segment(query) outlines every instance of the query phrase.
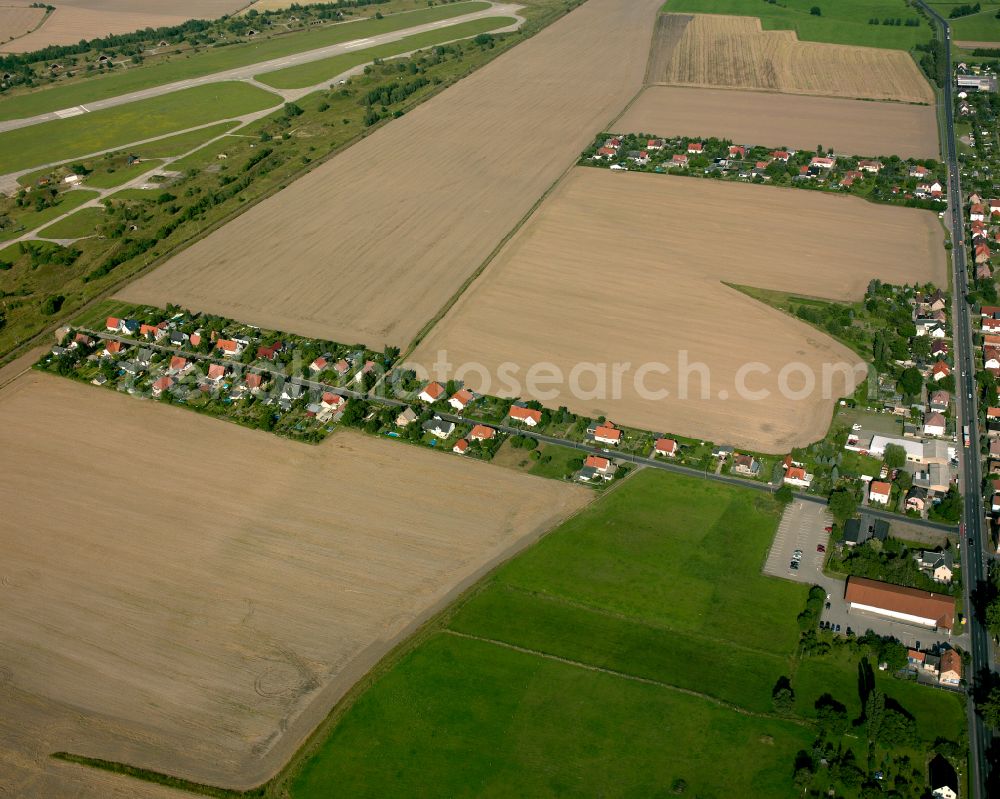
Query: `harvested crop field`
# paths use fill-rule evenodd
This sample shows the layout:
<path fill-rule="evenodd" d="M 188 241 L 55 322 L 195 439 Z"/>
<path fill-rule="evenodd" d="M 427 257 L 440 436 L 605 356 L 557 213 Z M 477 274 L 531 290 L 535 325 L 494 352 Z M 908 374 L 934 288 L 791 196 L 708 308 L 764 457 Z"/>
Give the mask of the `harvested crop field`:
<path fill-rule="evenodd" d="M 149 27 L 154 28 L 178 25 L 189 19 L 215 18 L 246 6 L 245 0 L 172 0 L 168 4 L 158 0 L 59 0 L 55 10 L 38 30 L 7 44 L 0 38 L 0 51 L 15 53 L 27 52 L 53 45 L 69 45 L 78 43 L 82 39 L 90 39 L 112 34 L 123 34 Z"/>
<path fill-rule="evenodd" d="M 483 364 L 493 378 L 492 392 L 531 397 L 595 417 L 603 414 L 620 424 L 705 438 L 768 452 L 784 452 L 825 435 L 835 400 L 853 388 L 843 376 L 831 381 L 833 390 L 822 396 L 823 364 L 858 364 L 857 356 L 812 327 L 755 301 L 722 283 L 726 281 L 836 299 L 858 299 L 874 276 L 898 283 L 933 280 L 943 285 L 947 274 L 941 227 L 931 212 L 869 204 L 859 199 L 788 189 L 581 167 L 567 177 L 420 345 L 410 360 L 430 368 L 443 350 L 452 365 Z M 817 389 L 801 400 L 780 392 L 779 370 L 796 361 L 814 372 Z M 525 377 L 530 366 L 552 362 L 565 378 L 529 391 Z M 771 371 L 746 374 L 746 389 L 769 391 L 768 398 L 739 395 L 739 368 L 755 361 Z M 644 397 L 635 382 L 644 364 L 663 364 L 670 372 L 647 371 L 644 384 L 650 392 L 670 391 L 668 398 Z M 696 370 L 688 383 L 688 399 L 681 399 L 683 360 L 708 366 L 707 382 Z M 501 363 L 516 365 L 517 390 L 505 388 Z M 579 375 L 579 391 L 572 391 L 571 371 L 580 364 L 602 364 Z M 612 364 L 629 363 L 616 396 Z M 804 386 L 804 376 L 786 375 L 792 395 Z M 464 377 L 475 390 L 480 379 L 469 370 Z M 594 372 L 604 375 L 607 390 L 598 389 Z"/>
<path fill-rule="evenodd" d="M 0 392 L 0 443 L 8 463 L 17 463 L 1 486 L 0 573 L 0 692 L 4 701 L 0 762 L 4 785 L 16 796 L 82 795 L 58 778 L 70 768 L 46 759 L 56 749 L 127 762 L 206 782 L 246 788 L 278 769 L 341 695 L 402 637 L 477 575 L 584 505 L 593 494 L 583 489 L 359 434 L 339 433 L 323 445 L 312 447 L 32 371 Z"/>
<path fill-rule="evenodd" d="M 0 5 L 0 47 L 9 40 L 26 35 L 36 27 L 45 15 L 45 8 L 35 7 Z"/>
<path fill-rule="evenodd" d="M 933 91 L 910 55 L 904 51 L 800 41 L 793 31 L 762 30 L 759 18 L 716 15 L 665 15 L 658 18 L 647 83 L 725 88 L 759 89 L 789 93 L 933 104 Z"/>
<path fill-rule="evenodd" d="M 842 153 L 873 156 L 895 154 L 902 158 L 939 158 L 936 112 L 932 106 L 790 95 L 766 92 L 684 87 L 649 86 L 612 127 L 615 131 L 648 133 L 662 137 L 682 136 L 727 138 L 740 143 L 804 149 L 814 149 L 818 143 Z"/>
<path fill-rule="evenodd" d="M 120 292 L 123 298 L 149 303 L 176 302 L 268 327 L 342 341 L 360 341 L 377 348 L 387 343 L 404 347 L 445 304 L 575 159 L 597 131 L 604 128 L 641 86 L 658 0 L 591 0 L 479 70 L 368 137 L 177 256 L 156 271 Z"/>

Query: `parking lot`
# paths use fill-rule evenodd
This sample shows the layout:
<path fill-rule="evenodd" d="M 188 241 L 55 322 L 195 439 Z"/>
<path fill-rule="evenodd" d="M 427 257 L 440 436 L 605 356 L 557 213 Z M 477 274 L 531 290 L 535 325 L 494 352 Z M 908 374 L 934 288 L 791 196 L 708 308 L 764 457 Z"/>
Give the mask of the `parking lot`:
<path fill-rule="evenodd" d="M 801 500 L 794 500 L 785 510 L 764 566 L 764 574 L 811 584 L 823 584 L 822 567 L 825 553 L 817 551 L 818 546 L 827 547 L 829 534 L 825 529 L 833 523 L 824 505 Z M 797 570 L 791 567 L 796 549 L 802 552 Z"/>
<path fill-rule="evenodd" d="M 829 533 L 824 529 L 833 523 L 825 506 L 807 501 L 795 500 L 787 507 L 777 530 L 763 570 L 768 575 L 823 587 L 829 596 L 820 619 L 835 629 L 840 624 L 840 634 L 846 634 L 849 627 L 855 634 L 862 635 L 870 629 L 880 635 L 894 637 L 907 646 L 927 649 L 938 643 L 968 648 L 967 634 L 952 635 L 858 611 L 850 611 L 844 597 L 845 584 L 843 580 L 825 575 L 822 570 L 825 554 L 817 550 L 817 546 L 829 546 Z M 797 570 L 791 567 L 796 549 L 802 552 Z"/>

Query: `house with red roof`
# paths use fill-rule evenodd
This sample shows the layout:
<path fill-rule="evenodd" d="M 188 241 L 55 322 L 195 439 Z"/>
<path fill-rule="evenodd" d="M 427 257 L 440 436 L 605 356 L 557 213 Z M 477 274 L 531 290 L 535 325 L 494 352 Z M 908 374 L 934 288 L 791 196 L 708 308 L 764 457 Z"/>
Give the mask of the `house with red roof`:
<path fill-rule="evenodd" d="M 883 168 L 883 164 L 877 160 L 860 160 L 858 163 L 858 167 L 860 171 L 876 174 Z"/>
<path fill-rule="evenodd" d="M 985 221 L 986 215 L 984 207 L 979 203 L 974 203 L 970 206 L 969 219 L 973 222 L 978 221 L 982 222 Z"/>
<path fill-rule="evenodd" d="M 595 455 L 589 455 L 586 459 L 582 468 L 578 475 L 578 479 L 582 482 L 592 482 L 596 480 L 610 481 L 614 475 L 615 468 L 613 463 L 610 459 Z"/>
<path fill-rule="evenodd" d="M 622 431 L 616 428 L 613 424 L 608 423 L 604 425 L 597 427 L 594 432 L 594 440 L 598 442 L 613 445 L 618 445 L 622 437 Z"/>
<path fill-rule="evenodd" d="M 439 400 L 445 393 L 445 388 L 436 382 L 430 382 L 422 389 L 418 395 L 418 399 L 427 403 L 433 403 Z"/>
<path fill-rule="evenodd" d="M 688 165 L 689 160 L 687 155 L 679 154 L 673 154 L 671 162 L 673 167 L 686 168 Z"/>
<path fill-rule="evenodd" d="M 463 388 L 456 392 L 449 398 L 448 402 L 456 411 L 461 412 L 474 400 L 474 396 L 472 392 Z"/>
<path fill-rule="evenodd" d="M 324 409 L 330 411 L 334 414 L 340 411 L 346 404 L 345 398 L 332 392 L 324 392 L 321 399 L 321 404 Z"/>
<path fill-rule="evenodd" d="M 731 145 L 728 149 L 728 154 L 730 158 L 745 158 L 746 154 L 746 147 L 739 145 Z"/>
<path fill-rule="evenodd" d="M 938 381 L 950 375 L 951 374 L 951 370 L 947 363 L 943 361 L 936 361 L 931 370 L 931 376 L 934 381 Z"/>
<path fill-rule="evenodd" d="M 190 368 L 186 358 L 176 355 L 171 358 L 169 363 L 168 372 L 178 374 L 185 371 Z"/>
<path fill-rule="evenodd" d="M 783 478 L 783 482 L 790 485 L 807 488 L 811 485 L 813 475 L 807 473 L 804 467 L 798 466 L 789 466 L 785 471 Z"/>
<path fill-rule="evenodd" d="M 223 357 L 238 357 L 243 351 L 244 347 L 239 341 L 228 339 L 218 339 L 215 343 L 215 348 L 221 351 Z"/>
<path fill-rule="evenodd" d="M 884 505 L 888 505 L 891 494 L 891 484 L 887 482 L 876 481 L 872 481 L 869 490 L 869 502 Z"/>
<path fill-rule="evenodd" d="M 256 358 L 273 361 L 278 353 L 283 349 L 283 344 L 280 340 L 268 345 L 258 346 L 256 354 Z"/>
<path fill-rule="evenodd" d="M 110 332 L 118 332 L 120 329 L 121 319 L 116 317 L 107 317 L 106 322 L 106 329 Z"/>
<path fill-rule="evenodd" d="M 174 382 L 172 378 L 168 376 L 162 376 L 152 384 L 152 396 L 157 397 L 161 396 L 161 394 L 172 386 Z"/>
<path fill-rule="evenodd" d="M 327 368 L 329 362 L 326 356 L 318 356 L 310 365 L 310 371 L 314 373 L 320 372 Z"/>
<path fill-rule="evenodd" d="M 665 438 L 658 438 L 654 445 L 654 455 L 662 455 L 666 457 L 676 457 L 678 450 L 678 445 L 677 440 Z"/>
<path fill-rule="evenodd" d="M 493 428 L 481 424 L 477 424 L 472 429 L 468 436 L 471 441 L 484 441 L 493 439 L 496 432 Z"/>
<path fill-rule="evenodd" d="M 252 391 L 262 388 L 266 381 L 266 375 L 259 373 L 249 373 L 246 378 L 246 387 Z"/>
<path fill-rule="evenodd" d="M 119 355 L 126 350 L 126 345 L 118 341 L 106 341 L 103 351 L 103 355 L 107 357 L 111 357 Z"/>
<path fill-rule="evenodd" d="M 810 166 L 825 169 L 832 169 L 836 163 L 836 158 L 832 157 L 816 156 L 810 160 Z"/>
<path fill-rule="evenodd" d="M 455 444 L 452 449 L 453 452 L 457 454 L 464 455 L 468 450 L 469 446 L 469 442 L 464 439 L 459 439 Z"/>
<path fill-rule="evenodd" d="M 929 169 L 923 166 L 919 165 L 915 165 L 910 168 L 909 173 L 909 177 L 920 178 L 924 178 L 931 174 Z"/>
<path fill-rule="evenodd" d="M 512 405 L 509 411 L 509 418 L 513 421 L 522 423 L 530 427 L 536 426 L 541 423 L 542 414 L 540 410 L 533 409 L 522 406 Z"/>
<path fill-rule="evenodd" d="M 770 153 L 771 158 L 782 162 L 786 162 L 790 159 L 791 153 L 785 150 L 775 150 Z"/>
<path fill-rule="evenodd" d="M 704 148 L 702 142 L 689 142 L 687 146 L 687 154 L 701 154 Z"/>

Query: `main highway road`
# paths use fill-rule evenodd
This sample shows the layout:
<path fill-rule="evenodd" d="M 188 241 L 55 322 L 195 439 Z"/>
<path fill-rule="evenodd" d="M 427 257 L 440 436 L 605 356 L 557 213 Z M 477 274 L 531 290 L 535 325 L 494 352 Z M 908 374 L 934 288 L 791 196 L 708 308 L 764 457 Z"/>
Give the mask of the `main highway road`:
<path fill-rule="evenodd" d="M 949 174 L 948 186 L 949 204 L 948 218 L 951 230 L 954 277 L 953 306 L 957 407 L 960 424 L 967 425 L 971 446 L 963 448 L 961 455 L 962 489 L 964 493 L 964 539 L 962 548 L 964 601 L 971 640 L 971 685 L 983 671 L 992 669 L 990 639 L 983 620 L 973 609 L 970 594 L 986 577 L 984 547 L 992 547 L 988 527 L 984 530 L 985 512 L 982 493 L 974 345 L 969 303 L 965 300 L 968 284 L 963 201 L 954 127 L 953 81 L 951 75 L 951 33 L 948 21 L 922 0 L 916 1 L 939 27 L 943 36 L 946 75 L 943 90 L 945 125 L 944 145 Z M 976 799 L 987 799 L 989 768 L 987 753 L 992 743 L 992 732 L 977 714 L 970 698 L 968 705 L 971 773 L 969 777 L 970 795 Z"/>

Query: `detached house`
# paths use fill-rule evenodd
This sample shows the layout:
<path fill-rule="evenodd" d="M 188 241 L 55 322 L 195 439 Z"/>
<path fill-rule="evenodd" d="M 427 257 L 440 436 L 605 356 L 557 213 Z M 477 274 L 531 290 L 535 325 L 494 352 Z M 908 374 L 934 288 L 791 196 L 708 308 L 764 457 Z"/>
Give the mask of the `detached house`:
<path fill-rule="evenodd" d="M 936 361 L 931 370 L 931 376 L 934 381 L 938 381 L 950 375 L 951 374 L 951 370 L 947 363 L 943 361 Z"/>
<path fill-rule="evenodd" d="M 237 357 L 242 354 L 244 347 L 239 341 L 227 339 L 220 339 L 215 342 L 216 349 L 220 350 L 224 357 Z"/>
<path fill-rule="evenodd" d="M 480 424 L 476 424 L 469 433 L 469 439 L 472 441 L 484 441 L 494 439 L 496 431 L 492 428 L 488 426 Z"/>
<path fill-rule="evenodd" d="M 735 454 L 733 460 L 733 464 L 731 470 L 733 472 L 754 477 L 758 476 L 760 471 L 760 463 L 750 455 L 744 454 Z"/>
<path fill-rule="evenodd" d="M 963 670 L 963 666 L 961 657 L 957 651 L 953 649 L 948 649 L 941 655 L 940 662 L 940 666 L 939 683 L 943 685 L 958 686 L 961 684 Z"/>
<path fill-rule="evenodd" d="M 786 470 L 782 481 L 787 484 L 799 487 L 808 488 L 811 484 L 813 475 L 807 473 L 803 467 L 791 466 Z"/>
<path fill-rule="evenodd" d="M 421 425 L 424 431 L 443 439 L 447 439 L 454 431 L 456 427 L 454 423 L 444 420 L 439 417 L 435 417 Z"/>
<path fill-rule="evenodd" d="M 161 396 L 163 392 L 167 390 L 172 386 L 174 382 L 172 378 L 168 376 L 162 376 L 152 384 L 152 393 L 153 397 L 157 397 Z"/>
<path fill-rule="evenodd" d="M 433 403 L 439 400 L 445 393 L 445 389 L 438 382 L 431 382 L 424 387 L 418 395 L 418 399 L 427 403 Z"/>
<path fill-rule="evenodd" d="M 886 482 L 876 481 L 872 481 L 869 492 L 869 501 L 873 503 L 884 505 L 888 505 L 891 494 L 891 484 Z"/>
<path fill-rule="evenodd" d="M 474 399 L 474 396 L 472 392 L 463 388 L 451 396 L 448 401 L 449 405 L 459 412 L 463 411 Z"/>
<path fill-rule="evenodd" d="M 703 154 L 703 144 L 699 142 L 690 142 L 687 146 L 687 154 Z"/>
<path fill-rule="evenodd" d="M 811 159 L 810 164 L 811 167 L 816 167 L 822 169 L 832 169 L 836 164 L 836 158 L 832 157 L 815 156 Z"/>
<path fill-rule="evenodd" d="M 860 160 L 858 166 L 859 170 L 866 172 L 877 174 L 881 170 L 883 166 L 881 162 L 877 160 Z"/>
<path fill-rule="evenodd" d="M 925 415 L 923 429 L 924 435 L 945 436 L 946 424 L 945 418 L 941 413 L 933 412 Z"/>
<path fill-rule="evenodd" d="M 672 166 L 680 168 L 686 168 L 688 165 L 688 156 L 681 154 L 673 154 L 671 162 Z"/>
<path fill-rule="evenodd" d="M 591 455 L 586 458 L 584 465 L 579 474 L 578 479 L 583 482 L 590 482 L 597 480 L 610 481 L 614 475 L 614 465 L 609 459 L 599 456 Z"/>
<path fill-rule="evenodd" d="M 656 439 L 654 446 L 654 455 L 660 455 L 672 458 L 677 456 L 678 446 L 676 440 L 664 438 Z"/>
<path fill-rule="evenodd" d="M 943 583 L 950 583 L 953 577 L 954 569 L 954 558 L 950 549 L 944 552 L 924 551 L 918 558 L 921 569 L 928 572 L 935 581 Z"/>
<path fill-rule="evenodd" d="M 622 436 L 622 432 L 609 423 L 603 426 L 597 427 L 594 432 L 594 441 L 616 446 L 620 443 Z"/>
<path fill-rule="evenodd" d="M 513 405 L 509 411 L 509 418 L 514 421 L 523 423 L 527 426 L 532 427 L 537 426 L 541 421 L 542 415 L 541 411 L 517 405 Z"/>
<path fill-rule="evenodd" d="M 986 215 L 984 207 L 979 203 L 973 203 L 970 207 L 969 218 L 971 222 L 981 222 L 985 221 Z"/>

